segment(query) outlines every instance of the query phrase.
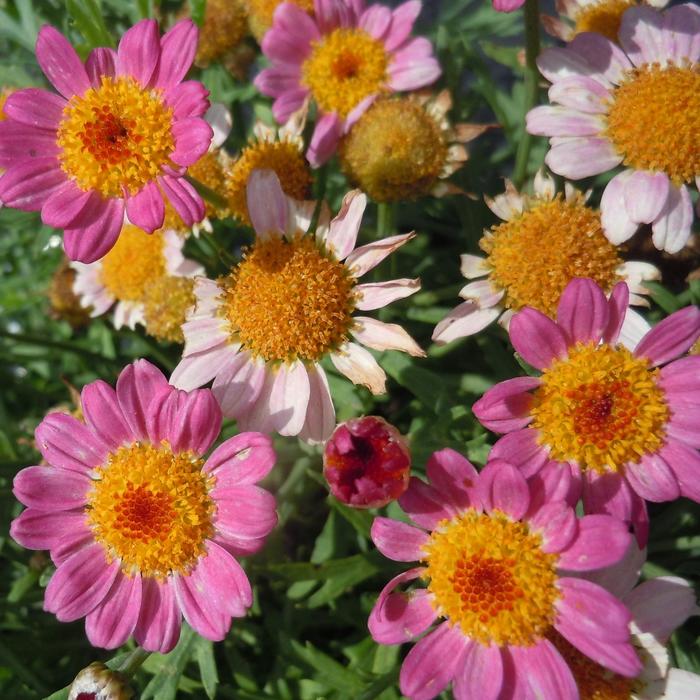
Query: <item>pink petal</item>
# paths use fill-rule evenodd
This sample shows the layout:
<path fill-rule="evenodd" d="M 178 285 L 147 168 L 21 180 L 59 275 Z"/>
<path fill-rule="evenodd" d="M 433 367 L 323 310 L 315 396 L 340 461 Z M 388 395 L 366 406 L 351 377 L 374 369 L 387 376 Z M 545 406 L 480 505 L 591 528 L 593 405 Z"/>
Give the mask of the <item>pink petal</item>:
<path fill-rule="evenodd" d="M 356 343 L 346 342 L 331 356 L 331 360 L 336 369 L 353 383 L 365 386 L 375 395 L 383 394 L 386 390 L 386 374 L 371 353 Z"/>
<path fill-rule="evenodd" d="M 509 648 L 519 677 L 523 678 L 529 692 L 526 697 L 536 699 L 573 699 L 579 697 L 578 689 L 570 668 L 553 645 L 548 639 L 542 639 L 534 645 L 529 647 L 512 646 Z"/>
<path fill-rule="evenodd" d="M 277 122 L 283 124 L 298 110 L 303 106 L 309 94 L 308 88 L 304 87 L 298 87 L 295 89 L 286 91 L 274 100 L 272 109 L 273 115 Z"/>
<path fill-rule="evenodd" d="M 190 227 L 195 223 L 200 222 L 204 217 L 205 211 L 203 201 L 192 185 L 183 178 L 166 175 L 162 175 L 157 178 L 158 182 L 178 214 L 186 225 Z"/>
<path fill-rule="evenodd" d="M 372 5 L 362 15 L 359 22 L 359 27 L 363 29 L 373 38 L 379 40 L 383 38 L 392 22 L 393 18 L 393 14 L 389 7 L 381 5 Z"/>
<path fill-rule="evenodd" d="M 80 96 L 91 87 L 89 79 L 83 64 L 72 46 L 64 36 L 53 27 L 45 24 L 38 33 L 36 48 L 36 56 L 41 69 L 52 84 L 65 98 L 69 99 L 74 95 Z"/>
<path fill-rule="evenodd" d="M 638 582 L 642 568 L 646 561 L 646 550 L 639 547 L 634 539 L 622 560 L 613 566 L 580 574 L 582 578 L 589 580 L 601 586 L 624 602 L 626 596 Z"/>
<path fill-rule="evenodd" d="M 275 526 L 277 522 L 276 505 L 274 496 L 265 490 L 253 485 L 243 485 L 234 487 L 215 487 L 210 494 L 218 506 L 214 520 L 215 527 L 223 534 L 244 539 L 258 539 L 267 535 Z"/>
<path fill-rule="evenodd" d="M 593 72 L 587 60 L 573 51 L 567 48 L 556 48 L 545 49 L 537 58 L 537 65 L 542 75 L 548 80 L 553 83 L 572 76 L 581 76 L 590 77 Z M 602 85 L 608 82 L 602 75 L 600 81 Z"/>
<path fill-rule="evenodd" d="M 594 79 L 582 76 L 571 76 L 559 80 L 551 85 L 548 92 L 550 102 L 560 104 L 568 108 L 591 114 L 599 114 L 606 113 L 608 108 L 606 103 L 610 97 L 610 91 Z"/>
<path fill-rule="evenodd" d="M 197 162 L 207 151 L 213 136 L 213 129 L 207 121 L 199 117 L 191 117 L 178 120 L 173 125 L 171 130 L 175 141 L 175 150 L 170 156 L 171 160 L 181 166 L 190 166 Z"/>
<path fill-rule="evenodd" d="M 276 372 L 270 398 L 269 409 L 272 417 L 274 430 L 281 435 L 292 436 L 299 434 L 305 422 L 310 394 L 310 383 L 308 374 L 303 362 L 297 361 L 290 365 L 281 365 Z"/>
<path fill-rule="evenodd" d="M 635 171 L 625 184 L 624 191 L 624 201 L 627 212 L 631 220 L 637 223 L 651 223 L 658 217 L 665 205 L 669 195 L 671 184 L 667 174 L 660 172 L 656 173 L 640 171 Z"/>
<path fill-rule="evenodd" d="M 151 82 L 152 86 L 168 89 L 181 82 L 192 65 L 196 52 L 199 30 L 191 19 L 184 19 L 177 22 L 161 39 L 161 51 L 160 60 Z"/>
<path fill-rule="evenodd" d="M 536 377 L 518 377 L 501 382 L 486 392 L 472 407 L 473 413 L 483 425 L 494 432 L 503 433 L 522 429 L 533 419 L 529 412 L 533 396 L 529 392 L 537 388 L 540 384 L 540 379 Z"/>
<path fill-rule="evenodd" d="M 321 33 L 326 34 L 339 27 L 345 27 L 349 26 L 353 18 L 353 13 L 351 7 L 343 0 L 314 0 L 314 14 L 317 25 Z"/>
<path fill-rule="evenodd" d="M 341 117 L 336 112 L 324 114 L 316 123 L 306 155 L 309 162 L 313 168 L 317 168 L 324 164 L 335 152 L 343 132 L 343 122 Z"/>
<path fill-rule="evenodd" d="M 41 129 L 51 130 L 55 132 L 63 116 L 63 112 L 68 103 L 59 96 L 42 89 L 34 88 L 27 88 L 11 93 L 2 108 L 6 116 L 14 121 Z"/>
<path fill-rule="evenodd" d="M 668 401 L 674 408 L 682 404 L 695 405 L 700 404 L 700 356 L 692 355 L 674 361 L 665 366 L 660 370 L 658 384 L 665 393 Z"/>
<path fill-rule="evenodd" d="M 283 191 L 277 174 L 271 170 L 253 170 L 249 177 L 246 190 L 248 212 L 254 228 L 259 238 L 265 240 L 275 233 L 281 234 L 286 231 L 289 218 L 289 204 L 286 196 Z"/>
<path fill-rule="evenodd" d="M 391 579 L 382 590 L 369 616 L 368 627 L 372 637 L 378 644 L 398 644 L 411 640 L 429 628 L 437 616 L 426 589 L 415 589 L 409 592 L 394 592 L 399 585 L 418 578 L 425 569 L 420 567 L 402 573 Z"/>
<path fill-rule="evenodd" d="M 580 179 L 608 171 L 622 162 L 623 156 L 617 153 L 608 139 L 604 138 L 583 137 L 577 138 L 571 138 L 563 139 L 552 145 L 545 159 L 545 163 L 549 166 L 552 171 L 569 179 Z"/>
<path fill-rule="evenodd" d="M 489 454 L 489 458 L 502 460 L 514 465 L 528 478 L 539 471 L 549 460 L 546 450 L 537 442 L 538 431 L 530 428 L 524 428 L 503 435 L 493 446 Z"/>
<path fill-rule="evenodd" d="M 121 37 L 117 51 L 116 76 L 132 76 L 144 88 L 148 86 L 160 58 L 160 39 L 157 21 L 151 19 L 143 19 L 126 31 Z"/>
<path fill-rule="evenodd" d="M 353 190 L 345 195 L 339 213 L 331 222 L 325 241 L 326 246 L 330 249 L 338 260 L 344 260 L 355 247 L 367 201 L 367 196 L 358 190 Z"/>
<path fill-rule="evenodd" d="M 87 524 L 84 509 L 70 511 L 60 510 L 54 510 L 46 511 L 30 508 L 25 510 L 16 518 L 12 522 L 10 529 L 10 536 L 22 546 L 29 549 L 46 550 L 52 549 L 66 538 L 74 539 L 78 537 L 85 536 L 92 538 L 92 534 Z"/>
<path fill-rule="evenodd" d="M 272 469 L 276 460 L 276 455 L 270 438 L 260 433 L 252 432 L 244 432 L 227 440 L 217 447 L 204 464 L 202 472 L 215 476 L 217 486 L 223 488 L 254 484 L 262 480 Z"/>
<path fill-rule="evenodd" d="M 690 4 L 678 5 L 664 12 L 663 29 L 667 60 L 671 61 L 678 65 L 682 65 L 686 61 L 691 64 L 697 63 L 700 58 L 700 13 L 697 6 Z"/>
<path fill-rule="evenodd" d="M 122 445 L 132 441 L 132 434 L 119 405 L 115 390 L 102 380 L 97 380 L 84 387 L 81 393 L 81 405 L 85 421 L 90 430 L 111 450 L 115 450 Z"/>
<path fill-rule="evenodd" d="M 663 15 L 654 8 L 647 6 L 629 8 L 633 11 L 624 13 L 618 35 L 621 47 L 635 66 L 639 66 L 647 63 L 651 64 L 658 62 L 663 66 L 668 58 L 664 47 L 662 27 L 663 21 Z"/>
<path fill-rule="evenodd" d="M 604 343 L 613 345 L 617 343 L 627 312 L 629 301 L 629 289 L 626 283 L 620 282 L 615 285 L 608 301 L 608 313 L 609 317 L 608 324 L 603 333 L 602 339 Z"/>
<path fill-rule="evenodd" d="M 476 303 L 472 301 L 466 301 L 457 306 L 441 321 L 437 324 L 433 332 L 432 340 L 438 344 L 444 344 L 459 338 L 469 336 L 479 332 L 488 326 L 500 316 L 503 310 L 500 306 L 488 308 L 482 308 Z"/>
<path fill-rule="evenodd" d="M 345 265 L 350 271 L 355 278 L 359 278 L 375 267 L 393 252 L 415 237 L 415 233 L 408 233 L 387 237 L 378 241 L 359 247 L 352 251 L 345 261 Z"/>
<path fill-rule="evenodd" d="M 450 448 L 444 448 L 435 452 L 430 456 L 426 468 L 427 477 L 432 487 L 436 489 L 444 503 L 450 505 L 456 513 L 470 508 L 477 508 L 481 506 L 478 483 L 479 477 L 473 465 L 461 454 Z"/>
<path fill-rule="evenodd" d="M 601 221 L 605 236 L 612 243 L 618 245 L 626 241 L 634 235 L 638 228 L 638 224 L 631 219 L 626 207 L 624 194 L 626 185 L 632 174 L 628 169 L 612 178 L 604 190 L 601 200 Z"/>
<path fill-rule="evenodd" d="M 124 202 L 120 199 L 103 200 L 98 197 L 92 197 L 83 211 L 71 224 L 71 228 L 66 228 L 64 232 L 64 248 L 67 256 L 72 260 L 88 264 L 102 258 L 115 244 L 123 225 L 124 209 Z"/>
<path fill-rule="evenodd" d="M 671 254 L 677 253 L 685 247 L 691 232 L 693 217 L 693 209 L 692 202 L 688 188 L 683 184 L 680 188 L 674 186 L 670 187 L 669 195 L 665 205 L 652 225 L 653 234 L 652 239 L 656 247 Z"/>
<path fill-rule="evenodd" d="M 22 160 L 12 165 L 7 170 L 0 178 L 0 200 L 7 206 L 25 211 L 38 211 L 54 191 L 65 182 L 66 176 L 60 168 L 57 160 L 52 157 L 37 157 L 29 160 Z"/>
<path fill-rule="evenodd" d="M 500 648 L 495 645 L 485 646 L 478 642 L 474 642 L 468 645 L 457 670 L 454 682 L 454 694 L 456 698 L 479 698 L 479 700 L 500 700 L 503 683 L 503 660 Z"/>
<path fill-rule="evenodd" d="M 690 306 L 673 313 L 655 326 L 642 340 L 634 351 L 635 357 L 645 357 L 649 359 L 653 366 L 664 364 L 687 352 L 700 335 L 700 310 L 695 306 Z"/>
<path fill-rule="evenodd" d="M 615 564 L 623 558 L 630 544 L 631 540 L 627 526 L 624 522 L 608 515 L 588 515 L 578 519 L 578 534 L 568 548 L 559 553 L 559 567 L 571 571 L 585 571 L 607 567 Z"/>
<path fill-rule="evenodd" d="M 395 561 L 410 562 L 419 561 L 425 557 L 424 547 L 429 541 L 429 536 L 425 532 L 405 523 L 388 518 L 376 517 L 371 528 L 371 538 L 377 548 L 384 556 Z"/>
<path fill-rule="evenodd" d="M 285 30 L 277 27 L 275 22 L 275 26 L 268 30 L 262 40 L 261 47 L 265 56 L 274 63 L 289 64 L 299 66 L 307 59 L 311 52 L 312 48 L 311 42 L 308 36 L 295 37 Z M 286 2 L 286 6 L 292 6 L 309 21 L 315 30 L 315 25 L 309 16 L 302 10 L 294 5 Z"/>
<path fill-rule="evenodd" d="M 575 278 L 567 286 L 561 296 L 557 311 L 557 323 L 567 336 L 568 344 L 573 345 L 577 342 L 587 343 L 592 342 L 597 344 L 609 322 L 608 302 L 602 290 L 593 280 L 586 278 Z"/>
<path fill-rule="evenodd" d="M 478 485 L 480 498 L 484 508 L 487 512 L 500 511 L 507 514 L 514 520 L 521 520 L 527 512 L 530 505 L 530 494 L 526 480 L 514 466 L 500 460 L 490 460 L 480 473 Z"/>
<path fill-rule="evenodd" d="M 100 195 L 93 191 L 79 189 L 72 180 L 65 180 L 63 184 L 56 188 L 43 205 L 41 213 L 42 222 L 47 225 L 59 228 L 71 227 L 76 221 L 81 219 L 86 210 L 90 211 L 99 204 Z"/>
<path fill-rule="evenodd" d="M 407 333 L 403 327 L 397 324 L 386 323 L 370 317 L 356 315 L 350 331 L 351 335 L 364 346 L 380 351 L 391 350 L 401 351 L 416 357 L 425 357 L 425 353 L 411 336 Z"/>
<path fill-rule="evenodd" d="M 13 492 L 15 496 L 22 504 L 41 511 L 68 510 L 84 506 L 87 501 L 87 494 L 91 486 L 91 481 L 86 475 L 58 467 L 31 466 L 21 470 L 14 478 L 13 485 Z"/>
<path fill-rule="evenodd" d="M 226 417 L 239 417 L 248 413 L 258 399 L 262 390 L 266 374 L 265 364 L 252 359 L 248 353 L 239 353 L 235 357 L 233 362 L 214 379 L 212 390 Z"/>
<path fill-rule="evenodd" d="M 581 473 L 579 467 L 568 463 L 549 460 L 545 465 L 528 479 L 531 497 L 530 507 L 533 512 L 548 502 L 563 501 L 574 507 L 581 495 Z"/>
<path fill-rule="evenodd" d="M 410 296 L 420 290 L 420 279 L 407 279 L 403 278 L 384 282 L 363 284 L 355 286 L 355 291 L 358 296 L 356 304 L 356 309 L 365 311 L 382 308 L 398 300 Z"/>
<path fill-rule="evenodd" d="M 145 578 L 142 584 L 142 599 L 140 615 L 134 631 L 134 636 L 137 642 L 147 651 L 159 652 L 165 654 L 174 649 L 180 635 L 181 615 L 172 585 L 168 581 L 160 582 L 155 579 Z"/>
<path fill-rule="evenodd" d="M 661 450 L 660 455 L 668 465 L 674 473 L 679 483 L 681 495 L 700 503 L 700 455 L 697 450 L 693 449 L 682 443 L 673 440 L 668 442 Z"/>
<path fill-rule="evenodd" d="M 411 0 L 403 3 L 393 10 L 391 26 L 387 35 L 384 41 L 386 51 L 394 51 L 408 38 L 412 31 L 415 21 L 420 13 L 422 4 L 419 0 Z"/>
<path fill-rule="evenodd" d="M 238 357 L 234 348 L 224 342 L 212 348 L 184 356 L 173 372 L 170 378 L 170 383 L 177 388 L 188 391 L 208 383 L 214 376 L 218 379 L 230 368 L 230 364 Z M 222 398 L 215 390 L 214 394 L 225 412 Z"/>
<path fill-rule="evenodd" d="M 400 506 L 414 522 L 424 528 L 431 530 L 442 520 L 450 518 L 456 514 L 444 501 L 442 493 L 415 477 L 411 477 L 408 488 L 398 500 Z"/>
<path fill-rule="evenodd" d="M 555 359 L 561 359 L 567 356 L 567 342 L 561 328 L 547 316 L 533 308 L 526 307 L 513 316 L 509 329 L 510 339 L 515 349 L 524 360 L 535 368 L 542 370 L 548 368 Z"/>
<path fill-rule="evenodd" d="M 329 387 L 325 372 L 319 365 L 313 364 L 306 368 L 309 377 L 310 395 L 305 424 L 298 436 L 303 440 L 318 443 L 329 438 L 335 426 L 335 411 L 332 401 Z"/>
<path fill-rule="evenodd" d="M 164 97 L 166 104 L 173 109 L 173 115 L 175 120 L 179 120 L 191 117 L 200 117 L 204 115 L 209 107 L 208 91 L 201 82 L 192 80 L 176 84 L 170 88 L 165 92 Z"/>
<path fill-rule="evenodd" d="M 680 489 L 677 479 L 669 466 L 659 454 L 644 454 L 638 463 L 628 463 L 625 468 L 625 475 L 629 484 L 636 493 L 646 500 L 654 502 L 670 501 L 680 497 Z"/>
<path fill-rule="evenodd" d="M 605 127 L 605 123 L 600 115 L 581 112 L 575 108 L 569 108 L 561 106 L 542 105 L 534 108 L 526 114 L 527 131 L 531 134 L 554 137 L 573 137 L 594 136 L 602 132 Z"/>
<path fill-rule="evenodd" d="M 86 632 L 90 643 L 94 646 L 110 649 L 118 648 L 127 640 L 134 630 L 138 619 L 141 606 L 142 586 L 140 575 L 126 576 L 119 572 L 108 594 L 104 599 L 86 618 Z"/>
<path fill-rule="evenodd" d="M 19 165 L 22 161 L 48 158 L 52 160 L 62 152 L 56 141 L 56 133 L 24 124 L 6 118 L 5 120 L 0 120 L 0 167 L 5 168 Z"/>
<path fill-rule="evenodd" d="M 585 60 L 594 79 L 601 79 L 614 84 L 620 84 L 625 78 L 626 73 L 633 67 L 626 55 L 616 43 L 612 42 L 608 38 L 594 32 L 585 32 L 576 35 L 569 45 L 571 51 Z"/>
<path fill-rule="evenodd" d="M 226 635 L 230 627 L 231 617 L 221 612 L 215 605 L 208 592 L 204 590 L 198 576 L 173 576 L 172 583 L 179 608 L 188 624 L 201 636 L 212 641 L 221 641 Z"/>
<path fill-rule="evenodd" d="M 525 0 L 493 0 L 493 8 L 497 11 L 506 13 L 508 12 L 512 12 L 520 8 L 524 4 Z"/>
<path fill-rule="evenodd" d="M 293 42 L 300 44 L 309 43 L 320 39 L 321 35 L 315 22 L 309 14 L 293 3 L 283 3 L 276 8 L 274 15 L 274 29 L 279 29 L 286 33 Z"/>
<path fill-rule="evenodd" d="M 439 62 L 432 56 L 425 57 L 422 52 L 415 58 L 410 58 L 410 54 L 404 54 L 399 61 L 397 57 L 389 68 L 389 87 L 395 91 L 412 91 L 432 84 L 439 78 L 442 72 Z M 417 37 L 413 42 L 423 41 L 418 46 L 422 48 L 427 40 Z M 411 51 L 416 49 L 408 46 L 404 51 Z"/>
<path fill-rule="evenodd" d="M 527 519 L 530 529 L 540 533 L 543 539 L 542 550 L 548 553 L 558 553 L 570 546 L 572 542 L 579 534 L 578 522 L 574 510 L 563 501 L 546 503 Z"/>
<path fill-rule="evenodd" d="M 277 98 L 285 94 L 299 90 L 301 82 L 300 67 L 295 64 L 280 64 L 264 69 L 258 74 L 253 82 L 255 86 L 262 94 Z"/>
<path fill-rule="evenodd" d="M 151 181 L 144 186 L 138 193 L 129 197 L 126 202 L 126 209 L 127 215 L 131 223 L 145 231 L 150 233 L 162 227 L 163 225 L 165 213 L 165 205 L 162 195 L 155 182 Z"/>
<path fill-rule="evenodd" d="M 93 87 L 97 88 L 101 86 L 103 76 L 108 77 L 114 77 L 116 73 L 117 53 L 113 49 L 105 47 L 99 47 L 92 50 L 88 56 L 85 67 L 91 83 Z"/>

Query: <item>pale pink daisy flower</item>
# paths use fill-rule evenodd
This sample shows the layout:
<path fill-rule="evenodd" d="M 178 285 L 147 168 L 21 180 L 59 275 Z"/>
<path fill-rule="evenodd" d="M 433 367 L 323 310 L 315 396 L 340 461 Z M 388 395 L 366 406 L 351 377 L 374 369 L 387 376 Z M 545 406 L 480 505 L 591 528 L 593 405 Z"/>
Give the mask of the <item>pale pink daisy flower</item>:
<path fill-rule="evenodd" d="M 327 207 L 322 207 L 316 232 L 309 232 L 314 202 L 296 203 L 284 195 L 275 172 L 258 169 L 251 174 L 247 189 L 248 210 L 257 236 L 254 244 L 228 275 L 216 281 L 198 277 L 195 286 L 197 304 L 184 325 L 185 345 L 182 359 L 169 381 L 174 385 L 188 390 L 214 380 L 212 388 L 225 416 L 235 418 L 241 428 L 298 436 L 314 442 L 325 440 L 335 427 L 335 414 L 325 372 L 319 362 L 328 356 L 338 372 L 376 394 L 385 392 L 386 374 L 364 346 L 378 350 L 396 349 L 418 357 L 425 354 L 401 326 L 354 314 L 354 310 L 371 311 L 417 292 L 421 285 L 417 278 L 358 284 L 358 280 L 415 235 L 411 233 L 392 236 L 355 248 L 366 202 L 365 195 L 355 190 L 346 195 L 340 212 L 331 222 Z"/>
<path fill-rule="evenodd" d="M 406 656 L 400 672 L 401 692 L 412 700 L 431 700 L 451 682 L 456 700 L 504 700 L 516 698 L 570 699 L 579 698 L 571 670 L 550 639 L 558 633 L 583 654 L 621 675 L 635 677 L 643 668 L 630 643 L 630 613 L 620 601 L 602 587 L 582 578 L 578 574 L 617 563 L 626 553 L 631 539 L 625 524 L 610 515 L 576 516 L 572 507 L 560 500 L 547 501 L 514 466 L 500 460 L 490 462 L 479 474 L 461 454 L 445 448 L 432 456 L 426 468 L 430 485 L 414 477 L 398 503 L 418 527 L 387 518 L 376 517 L 370 533 L 375 544 L 384 555 L 397 562 L 421 562 L 420 566 L 399 574 L 382 590 L 369 618 L 369 633 L 380 644 L 400 644 L 427 632 Z M 394 589 L 418 578 L 426 585 L 403 593 Z"/>
<path fill-rule="evenodd" d="M 137 324 L 144 324 L 144 306 L 149 286 L 152 282 L 164 276 L 177 277 L 192 277 L 205 274 L 204 268 L 194 261 L 185 258 L 182 253 L 184 239 L 174 230 L 163 230 L 148 234 L 133 225 L 125 224 L 115 246 L 101 259 L 89 264 L 75 262 L 71 265 L 76 271 L 73 289 L 83 307 L 91 309 L 90 317 L 101 316 L 114 307 L 113 324 L 118 329 L 124 326 L 134 329 Z"/>
<path fill-rule="evenodd" d="M 161 38 L 155 20 L 144 19 L 122 35 L 117 51 L 107 48 L 93 49 L 84 65 L 66 38 L 50 25 L 40 29 L 36 50 L 39 65 L 60 95 L 34 88 L 15 91 L 8 99 L 4 109 L 8 118 L 0 123 L 0 166 L 8 168 L 0 180 L 0 199 L 9 206 L 28 211 L 41 211 L 43 223 L 64 230 L 64 246 L 68 257 L 88 264 L 100 258 L 116 243 L 126 211 L 131 222 L 149 232 L 162 227 L 166 198 L 189 226 L 203 219 L 204 207 L 201 197 L 185 178 L 186 169 L 207 152 L 213 131 L 203 117 L 209 105 L 207 89 L 198 81 L 182 81 L 193 60 L 199 31 L 191 20 L 181 20 Z"/>
<path fill-rule="evenodd" d="M 507 329 L 514 313 L 526 306 L 533 307 L 553 318 L 561 295 L 567 284 L 575 277 L 591 277 L 609 294 L 617 282 L 625 280 L 630 290 L 630 304 L 647 306 L 645 281 L 659 279 L 660 271 L 648 262 L 623 261 L 616 247 L 604 237 L 599 211 L 586 205 L 590 192 L 583 194 L 565 182 L 565 195 L 557 194 L 553 179 L 542 171 L 535 176 L 533 196 L 518 192 L 510 182 L 506 180 L 506 191 L 493 199 L 486 197 L 487 206 L 505 222 L 485 231 L 479 244 L 486 256 L 467 254 L 461 255 L 461 272 L 470 282 L 458 293 L 465 301 L 452 310 L 435 328 L 432 339 L 439 345 L 477 333 L 496 320 Z M 621 342 L 633 347 L 650 327 L 638 313 L 629 308 L 621 333 Z"/>
<path fill-rule="evenodd" d="M 565 48 L 551 48 L 538 57 L 540 72 L 553 83 L 548 93 L 553 106 L 538 106 L 527 114 L 527 128 L 530 133 L 552 137 L 545 161 L 554 172 L 574 180 L 606 172 L 621 164 L 626 167 L 607 184 L 601 200 L 602 224 L 608 238 L 616 245 L 630 238 L 641 224 L 651 224 L 654 246 L 672 254 L 681 250 L 688 240 L 693 220 L 693 208 L 689 187 L 700 185 L 700 6 L 685 3 L 661 13 L 647 6 L 632 7 L 624 14 L 619 35 L 620 47 L 598 33 L 581 33 Z"/>
<path fill-rule="evenodd" d="M 623 282 L 615 286 L 609 300 L 591 279 L 575 279 L 568 285 L 559 303 L 556 322 L 535 309 L 525 308 L 512 318 L 509 331 L 512 345 L 523 360 L 543 374 L 509 379 L 488 390 L 472 407 L 476 418 L 491 431 L 506 434 L 493 446 L 490 456 L 510 461 L 547 493 L 558 493 L 574 504 L 582 494 L 586 513 L 607 512 L 633 524 L 641 545 L 648 537 L 646 501 L 663 502 L 684 496 L 700 502 L 700 386 L 697 379 L 700 368 L 700 357 L 682 357 L 700 335 L 700 310 L 695 305 L 675 312 L 651 329 L 632 350 L 619 343 L 619 335 L 628 301 L 628 288 Z"/>
<path fill-rule="evenodd" d="M 273 113 L 278 122 L 283 123 L 309 99 L 317 105 L 319 113 L 307 155 L 312 166 L 318 167 L 333 155 L 341 138 L 379 95 L 418 89 L 434 82 L 442 73 L 430 41 L 423 37 L 410 37 L 413 25 L 422 7 L 420 0 L 408 0 L 393 10 L 384 5 L 373 4 L 366 8 L 364 0 L 314 0 L 314 15 L 310 15 L 293 3 L 285 2 L 275 10 L 273 25 L 262 40 L 262 50 L 273 63 L 256 77 L 255 85 L 264 94 L 274 97 Z"/>
<path fill-rule="evenodd" d="M 36 444 L 48 465 L 25 468 L 14 479 L 14 494 L 27 508 L 11 525 L 11 537 L 29 549 L 49 550 L 57 569 L 46 588 L 44 608 L 66 623 L 86 616 L 86 633 L 93 646 L 109 648 L 120 646 L 132 635 L 145 650 L 166 653 L 178 642 L 182 616 L 201 636 L 217 642 L 226 636 L 233 617 L 243 617 L 252 603 L 251 584 L 236 558 L 258 551 L 277 522 L 274 496 L 255 485 L 273 468 L 275 457 L 269 438 L 258 433 L 242 433 L 223 442 L 207 459 L 203 457 L 220 434 L 221 412 L 210 390 L 185 392 L 174 389 L 156 367 L 140 359 L 120 372 L 115 390 L 100 379 L 84 387 L 81 396 L 85 423 L 63 413 L 49 413 L 36 430 Z"/>

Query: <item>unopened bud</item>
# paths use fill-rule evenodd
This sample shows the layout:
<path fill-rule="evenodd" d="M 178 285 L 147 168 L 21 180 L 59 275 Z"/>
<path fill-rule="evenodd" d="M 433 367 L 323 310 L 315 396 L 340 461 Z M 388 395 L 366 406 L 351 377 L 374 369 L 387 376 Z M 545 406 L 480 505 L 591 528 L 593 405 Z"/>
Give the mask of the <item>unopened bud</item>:
<path fill-rule="evenodd" d="M 129 700 L 134 697 L 134 693 L 123 674 L 112 670 L 100 662 L 94 662 L 78 673 L 70 688 L 68 700 Z"/>

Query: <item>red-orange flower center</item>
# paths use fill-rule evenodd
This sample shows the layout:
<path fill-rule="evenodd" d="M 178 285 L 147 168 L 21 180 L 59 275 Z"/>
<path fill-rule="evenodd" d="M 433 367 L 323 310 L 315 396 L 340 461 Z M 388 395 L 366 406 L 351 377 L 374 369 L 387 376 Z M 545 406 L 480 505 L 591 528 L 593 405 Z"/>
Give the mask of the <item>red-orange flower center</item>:
<path fill-rule="evenodd" d="M 120 500 L 113 506 L 116 514 L 114 525 L 126 538 L 142 540 L 147 542 L 153 539 L 163 540 L 168 535 L 173 520 L 176 514 L 172 507 L 172 500 L 169 494 L 161 492 L 153 492 L 147 484 L 136 487 L 129 482 Z"/>

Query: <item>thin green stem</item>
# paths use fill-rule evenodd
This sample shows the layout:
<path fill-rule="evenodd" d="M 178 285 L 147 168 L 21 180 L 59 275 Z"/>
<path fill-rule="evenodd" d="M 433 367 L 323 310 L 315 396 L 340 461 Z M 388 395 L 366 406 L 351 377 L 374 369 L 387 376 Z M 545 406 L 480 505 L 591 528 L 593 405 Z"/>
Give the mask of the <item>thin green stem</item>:
<path fill-rule="evenodd" d="M 127 677 L 131 678 L 151 654 L 151 652 L 145 650 L 140 647 L 137 647 L 123 660 L 115 670 Z"/>
<path fill-rule="evenodd" d="M 186 175 L 185 178 L 196 190 L 204 199 L 213 205 L 218 208 L 224 209 L 228 206 L 228 202 L 224 197 L 196 179 L 189 175 Z"/>
<path fill-rule="evenodd" d="M 539 90 L 538 86 L 539 78 L 539 72 L 536 64 L 536 60 L 540 52 L 540 16 L 538 0 L 526 0 L 524 9 L 526 53 L 525 78 L 524 85 L 525 89 L 524 116 L 538 104 Z M 532 137 L 523 126 L 523 134 L 517 150 L 513 180 L 516 187 L 521 187 L 526 177 L 532 141 Z"/>
<path fill-rule="evenodd" d="M 377 216 L 376 239 L 379 240 L 393 233 L 393 229 L 395 225 L 395 203 L 378 202 Z"/>

